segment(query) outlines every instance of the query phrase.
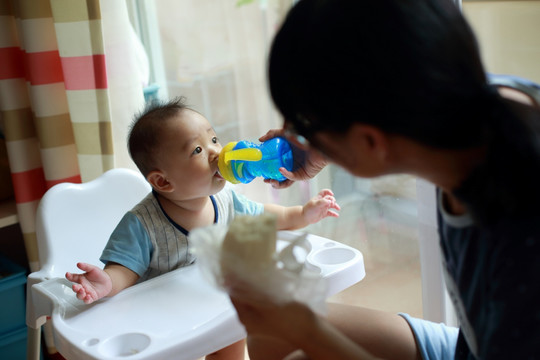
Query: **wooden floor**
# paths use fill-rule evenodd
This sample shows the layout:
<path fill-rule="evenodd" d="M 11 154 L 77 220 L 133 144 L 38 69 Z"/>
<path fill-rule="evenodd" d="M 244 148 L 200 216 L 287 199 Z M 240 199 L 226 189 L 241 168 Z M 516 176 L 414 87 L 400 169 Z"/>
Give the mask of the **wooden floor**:
<path fill-rule="evenodd" d="M 360 282 L 329 299 L 331 301 L 358 305 L 393 312 L 405 312 L 416 317 L 422 317 L 422 304 L 421 281 L 416 219 L 414 215 L 414 210 L 409 209 L 404 213 L 400 213 L 403 208 L 404 201 L 394 198 L 389 198 L 382 201 L 375 199 L 364 200 L 363 204 L 346 205 L 342 207 L 339 219 L 326 219 L 312 228 L 311 232 L 341 242 L 358 249 L 363 253 L 366 271 L 366 277 Z M 414 202 L 407 202 L 406 206 L 415 206 Z M 365 202 L 370 200 L 371 204 Z"/>

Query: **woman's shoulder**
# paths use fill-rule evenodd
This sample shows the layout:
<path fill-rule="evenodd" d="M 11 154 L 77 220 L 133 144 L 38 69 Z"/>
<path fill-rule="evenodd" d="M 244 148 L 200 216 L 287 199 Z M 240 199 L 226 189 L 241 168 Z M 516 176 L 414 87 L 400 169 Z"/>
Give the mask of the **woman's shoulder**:
<path fill-rule="evenodd" d="M 530 245 L 531 241 L 540 244 L 540 226 L 538 225 L 540 222 L 540 211 L 536 210 L 529 213 L 523 213 L 519 216 L 511 216 L 502 218 L 496 223 L 494 223 L 489 226 L 492 236 L 496 238 L 505 239 L 510 243 L 526 245 Z"/>

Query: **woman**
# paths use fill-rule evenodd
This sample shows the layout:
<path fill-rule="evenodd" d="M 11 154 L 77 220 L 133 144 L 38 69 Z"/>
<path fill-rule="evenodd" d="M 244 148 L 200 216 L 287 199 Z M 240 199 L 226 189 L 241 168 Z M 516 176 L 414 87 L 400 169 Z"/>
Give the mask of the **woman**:
<path fill-rule="evenodd" d="M 312 177 L 330 160 L 357 176 L 366 177 L 405 173 L 423 178 L 437 185 L 439 233 L 446 283 L 460 321 L 459 335 L 451 328 L 410 317 L 345 306 L 331 307 L 327 318 L 319 317 L 300 303 L 272 304 L 241 284 L 231 284 L 230 295 L 250 338 L 249 348 L 251 359 L 278 359 L 300 348 L 289 358 L 332 359 L 451 359 L 540 359 L 540 285 L 540 190 L 539 109 L 501 96 L 488 83 L 474 36 L 458 9 L 450 0 L 301 0 L 291 11 L 274 39 L 269 60 L 269 79 L 272 98 L 285 120 L 284 128 L 292 141 L 298 140 L 310 149 L 305 165 L 293 173 L 284 170 L 283 174 L 292 180 Z M 261 141 L 278 134 L 270 131 Z"/>

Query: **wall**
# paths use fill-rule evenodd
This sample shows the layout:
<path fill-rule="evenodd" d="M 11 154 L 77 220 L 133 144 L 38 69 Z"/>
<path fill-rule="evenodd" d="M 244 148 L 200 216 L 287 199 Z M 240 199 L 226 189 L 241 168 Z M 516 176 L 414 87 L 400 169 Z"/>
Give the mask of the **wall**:
<path fill-rule="evenodd" d="M 540 83 L 540 1 L 477 1 L 463 1 L 462 8 L 465 15 L 476 33 L 480 46 L 483 59 L 488 71 L 493 73 L 517 75 Z"/>

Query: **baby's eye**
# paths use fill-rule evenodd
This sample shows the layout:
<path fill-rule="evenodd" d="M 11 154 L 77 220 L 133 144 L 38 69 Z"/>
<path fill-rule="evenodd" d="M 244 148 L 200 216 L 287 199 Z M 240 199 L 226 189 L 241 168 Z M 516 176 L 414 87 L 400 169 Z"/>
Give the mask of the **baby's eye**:
<path fill-rule="evenodd" d="M 220 141 L 219 140 L 217 137 L 213 137 L 212 140 L 213 143 L 216 144 Z"/>
<path fill-rule="evenodd" d="M 193 154 L 198 154 L 202 152 L 202 149 L 199 145 L 193 152 Z"/>

